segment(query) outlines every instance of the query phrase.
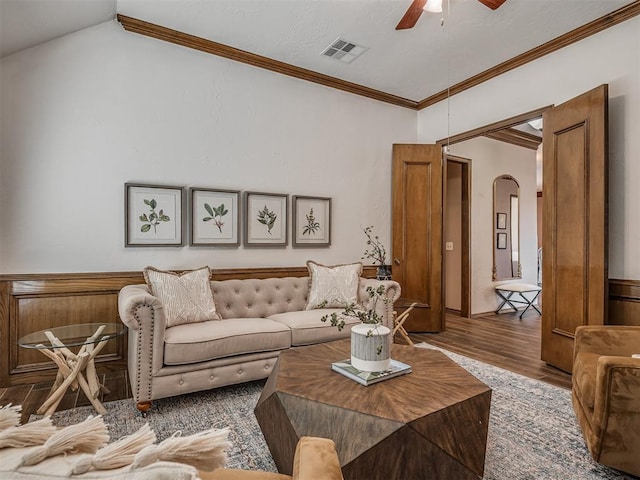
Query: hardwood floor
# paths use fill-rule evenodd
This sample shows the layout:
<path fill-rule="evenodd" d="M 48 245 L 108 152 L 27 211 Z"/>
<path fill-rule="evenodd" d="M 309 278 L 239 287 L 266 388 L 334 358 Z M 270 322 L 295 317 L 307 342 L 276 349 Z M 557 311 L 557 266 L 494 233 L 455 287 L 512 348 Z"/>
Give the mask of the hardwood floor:
<path fill-rule="evenodd" d="M 546 364 L 540 360 L 540 338 L 541 318 L 537 314 L 528 312 L 521 321 L 515 313 L 489 314 L 473 318 L 464 318 L 448 313 L 446 319 L 446 331 L 435 334 L 409 334 L 414 342 L 425 342 L 520 374 L 566 388 L 571 388 L 571 379 L 570 375 Z M 0 388 L 0 405 L 13 404 L 22 406 L 22 423 L 26 422 L 48 396 L 52 383 L 39 384 Z M 126 371 L 102 371 L 103 384 L 112 392 L 102 397 L 103 402 L 132 397 Z M 62 401 L 59 410 L 67 409 L 90 404 L 81 391 L 68 392 Z M 403 343 L 398 337 L 397 342 Z"/>
<path fill-rule="evenodd" d="M 519 313 L 488 314 L 473 318 L 465 318 L 447 313 L 445 331 L 433 334 L 409 334 L 414 342 L 426 342 L 462 355 L 564 388 L 571 388 L 571 375 L 548 365 L 540 359 L 541 339 L 541 317 L 534 312 L 527 312 L 521 321 L 518 317 Z"/>

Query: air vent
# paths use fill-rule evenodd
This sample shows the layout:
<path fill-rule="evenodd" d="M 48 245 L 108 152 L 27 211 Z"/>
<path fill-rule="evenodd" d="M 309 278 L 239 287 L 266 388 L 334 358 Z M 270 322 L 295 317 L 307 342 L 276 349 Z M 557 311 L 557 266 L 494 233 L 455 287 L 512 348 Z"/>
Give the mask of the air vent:
<path fill-rule="evenodd" d="M 346 40 L 338 38 L 320 54 L 332 58 L 341 62 L 349 64 L 353 61 L 368 49 L 367 47 L 360 46 Z"/>

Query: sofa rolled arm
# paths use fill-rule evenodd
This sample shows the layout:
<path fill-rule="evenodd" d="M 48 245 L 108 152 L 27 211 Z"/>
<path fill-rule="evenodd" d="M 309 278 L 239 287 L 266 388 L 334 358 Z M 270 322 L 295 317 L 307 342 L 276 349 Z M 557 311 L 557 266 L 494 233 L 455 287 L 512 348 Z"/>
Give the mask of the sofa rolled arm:
<path fill-rule="evenodd" d="M 120 318 L 127 327 L 134 330 L 140 330 L 140 322 L 147 320 L 152 321 L 152 318 L 158 319 L 159 315 L 145 315 L 144 311 L 152 310 L 155 312 L 163 308 L 160 300 L 156 297 L 152 295 L 146 285 L 128 285 L 121 289 L 118 296 L 118 309 Z"/>
<path fill-rule="evenodd" d="M 334 441 L 326 438 L 312 437 L 308 437 L 302 436 L 298 442 L 294 456 L 292 480 L 342 480 L 343 477 Z"/>
<path fill-rule="evenodd" d="M 359 288 L 359 300 L 365 307 L 369 307 L 370 299 L 366 289 L 371 286 L 374 290 L 378 289 L 381 285 L 384 287 L 384 294 L 388 300 L 387 302 L 379 301 L 376 306 L 376 310 L 382 319 L 382 324 L 392 329 L 394 328 L 393 320 L 394 310 L 393 306 L 400 296 L 401 292 L 401 288 L 398 282 L 391 280 L 381 280 L 365 278 L 361 278 Z"/>
<path fill-rule="evenodd" d="M 129 340 L 128 368 L 133 397 L 136 403 L 150 402 L 152 395 L 153 376 L 163 367 L 164 343 L 164 334 L 166 326 L 166 319 L 162 303 L 158 298 L 152 295 L 146 285 L 130 285 L 122 288 L 119 293 L 118 300 L 118 309 L 121 320 L 130 329 Z"/>

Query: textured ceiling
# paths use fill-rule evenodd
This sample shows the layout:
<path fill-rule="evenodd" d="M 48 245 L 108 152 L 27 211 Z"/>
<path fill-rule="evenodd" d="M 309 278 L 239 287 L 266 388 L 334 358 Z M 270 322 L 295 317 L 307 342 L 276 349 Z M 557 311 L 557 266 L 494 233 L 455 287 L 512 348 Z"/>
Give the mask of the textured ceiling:
<path fill-rule="evenodd" d="M 494 12 L 475 0 L 444 0 L 444 14 L 423 13 L 416 26 L 411 30 L 396 31 L 395 27 L 412 1 L 340 0 L 172 0 L 0 0 L 2 23 L 2 46 L 16 43 L 9 37 L 17 37 L 13 16 L 23 25 L 29 24 L 29 29 L 53 32 L 55 24 L 61 26 L 69 15 L 89 27 L 93 21 L 83 17 L 83 11 L 93 9 L 97 23 L 113 17 L 112 6 L 121 14 L 174 29 L 412 100 L 421 100 L 578 27 L 634 2 L 627 0 L 509 0 Z M 338 37 L 369 48 L 363 55 L 349 65 L 321 55 L 322 51 Z M 5 4 L 22 4 L 23 15 L 19 17 L 19 5 L 9 10 Z M 35 20 L 42 17 L 49 18 L 40 28 Z M 50 13 L 54 5 L 67 15 Z M 13 31 L 5 35 L 6 25 L 13 25 Z"/>

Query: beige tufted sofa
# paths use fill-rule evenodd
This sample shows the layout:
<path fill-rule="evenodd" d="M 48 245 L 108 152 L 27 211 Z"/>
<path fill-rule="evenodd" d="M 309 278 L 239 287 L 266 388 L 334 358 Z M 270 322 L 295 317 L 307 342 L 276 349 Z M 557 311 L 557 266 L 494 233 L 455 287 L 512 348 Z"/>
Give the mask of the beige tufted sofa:
<path fill-rule="evenodd" d="M 211 285 L 218 314 L 222 319 L 174 326 L 167 328 L 162 303 L 152 295 L 146 285 L 125 286 L 119 293 L 119 316 L 129 329 L 128 367 L 133 396 L 139 409 L 144 412 L 150 408 L 152 400 L 265 378 L 269 375 L 281 350 L 293 347 L 331 341 L 347 337 L 355 320 L 341 332 L 327 322 L 321 322 L 320 317 L 341 309 L 325 309 L 305 310 L 310 281 L 308 277 L 212 281 Z M 366 288 L 384 284 L 390 303 L 378 302 L 377 307 L 387 326 L 392 326 L 393 302 L 401 295 L 398 282 L 360 278 L 358 300 L 366 306 L 369 299 Z"/>

